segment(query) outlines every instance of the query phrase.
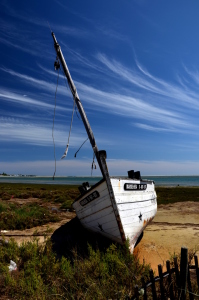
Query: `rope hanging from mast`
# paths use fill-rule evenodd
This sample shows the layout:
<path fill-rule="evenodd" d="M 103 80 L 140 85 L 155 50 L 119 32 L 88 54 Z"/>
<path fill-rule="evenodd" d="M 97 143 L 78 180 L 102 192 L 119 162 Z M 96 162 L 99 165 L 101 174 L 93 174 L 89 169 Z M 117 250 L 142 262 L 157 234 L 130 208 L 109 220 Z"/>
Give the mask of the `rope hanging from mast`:
<path fill-rule="evenodd" d="M 53 127 L 52 134 L 54 146 L 54 150 L 55 164 L 55 169 L 53 177 L 53 180 L 56 172 L 56 159 L 55 150 L 54 133 L 54 125 L 55 117 L 56 103 L 56 99 L 57 89 L 58 85 L 59 71 L 61 68 L 60 64 L 59 59 L 60 58 L 56 57 L 56 61 L 54 62 L 54 66 L 55 70 L 58 70 L 58 74 L 56 90 L 55 95 L 55 106 L 54 110 Z M 61 159 L 64 159 L 67 155 L 69 147 L 70 136 L 72 128 L 73 119 L 74 115 L 74 111 L 76 110 L 76 106 L 75 99 L 73 99 L 73 108 L 71 120 L 69 134 L 67 143 L 66 148 L 63 155 L 62 155 Z M 74 156 L 75 158 L 77 154 L 80 150 L 84 144 L 88 139 L 88 137 L 82 144 L 75 154 Z M 64 74 L 63 70 L 62 71 Z M 68 87 L 67 84 L 66 86 Z M 77 115 L 78 116 L 79 119 L 79 116 Z M 65 77 L 64 78 L 65 80 Z M 76 113 L 77 114 L 77 111 Z"/>
<path fill-rule="evenodd" d="M 93 161 L 91 167 L 91 177 L 93 173 L 93 169 L 96 169 L 97 168 L 94 160 L 95 158 L 95 154 L 93 151 Z"/>
<path fill-rule="evenodd" d="M 66 148 L 63 155 L 62 155 L 61 159 L 63 159 L 67 156 L 69 145 L 70 136 L 72 128 L 73 116 L 74 116 L 75 104 L 75 100 L 73 100 L 73 108 L 70 127 L 69 133 L 68 140 L 66 147 Z M 56 163 L 55 150 L 54 133 L 54 124 L 55 116 L 56 102 L 56 98 L 57 88 L 56 86 L 55 99 L 55 106 L 54 111 L 53 126 L 53 130 L 52 134 L 53 138 L 54 148 L 55 166 L 55 169 L 53 177 L 53 180 L 56 172 Z M 54 66 L 55 70 L 58 70 L 58 77 L 59 79 L 59 76 L 60 64 L 59 59 L 57 55 L 55 62 L 54 61 Z M 57 87 L 58 85 L 58 79 L 57 80 Z"/>
<path fill-rule="evenodd" d="M 70 128 L 69 133 L 68 140 L 65 151 L 62 157 L 60 158 L 63 159 L 67 156 L 69 145 L 70 136 L 72 128 L 73 117 L 74 115 L 75 105 L 75 101 L 74 99 L 73 106 L 73 110 L 71 120 Z"/>
<path fill-rule="evenodd" d="M 82 147 L 86 142 L 89 138 L 87 138 L 82 144 L 76 152 L 74 156 L 76 158 L 77 153 L 79 152 Z"/>
<path fill-rule="evenodd" d="M 56 107 L 56 97 L 58 85 L 59 75 L 59 67 L 58 69 L 57 83 L 55 93 L 55 101 L 54 112 L 53 121 L 52 134 L 54 149 L 54 156 L 55 164 L 55 168 L 53 176 L 53 181 L 56 173 L 56 156 L 55 147 L 54 132 L 55 115 Z"/>

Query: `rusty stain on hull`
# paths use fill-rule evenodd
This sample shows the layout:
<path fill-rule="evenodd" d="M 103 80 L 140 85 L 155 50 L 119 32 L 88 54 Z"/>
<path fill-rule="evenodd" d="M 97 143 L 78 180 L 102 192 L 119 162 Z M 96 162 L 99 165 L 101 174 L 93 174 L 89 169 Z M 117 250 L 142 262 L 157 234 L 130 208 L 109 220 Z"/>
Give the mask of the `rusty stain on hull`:
<path fill-rule="evenodd" d="M 153 217 L 150 218 L 146 220 L 144 220 L 143 225 L 144 227 L 153 220 Z"/>

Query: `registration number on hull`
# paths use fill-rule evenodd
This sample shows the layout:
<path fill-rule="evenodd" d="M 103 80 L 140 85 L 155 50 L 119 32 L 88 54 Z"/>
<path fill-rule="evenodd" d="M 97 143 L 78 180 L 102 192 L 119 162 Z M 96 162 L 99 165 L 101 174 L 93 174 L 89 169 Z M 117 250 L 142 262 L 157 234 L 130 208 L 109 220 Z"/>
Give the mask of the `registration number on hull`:
<path fill-rule="evenodd" d="M 124 189 L 127 190 L 146 190 L 147 188 L 147 184 L 137 184 L 129 183 L 125 183 L 124 185 Z"/>
<path fill-rule="evenodd" d="M 89 195 L 82 200 L 80 201 L 80 205 L 83 206 L 84 206 L 94 200 L 98 198 L 100 195 L 98 191 L 95 191 Z"/>

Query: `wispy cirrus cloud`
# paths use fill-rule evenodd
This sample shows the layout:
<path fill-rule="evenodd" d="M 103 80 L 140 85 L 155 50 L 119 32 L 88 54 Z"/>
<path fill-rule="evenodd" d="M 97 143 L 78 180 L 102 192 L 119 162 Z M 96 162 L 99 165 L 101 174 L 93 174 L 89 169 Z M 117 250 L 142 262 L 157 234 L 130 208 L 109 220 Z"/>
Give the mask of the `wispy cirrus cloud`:
<path fill-rule="evenodd" d="M 135 57 L 136 69 L 130 70 L 116 60 L 111 60 L 105 55 L 99 53 L 96 57 L 97 61 L 85 59 L 79 52 L 73 54 L 79 59 L 87 71 L 93 68 L 100 80 L 104 77 L 103 73 L 106 73 L 107 82 L 106 91 L 92 87 L 92 86 L 79 81 L 75 82 L 81 99 L 88 103 L 92 103 L 91 110 L 95 104 L 102 111 L 108 112 L 112 114 L 118 114 L 134 120 L 134 125 L 145 130 L 154 131 L 182 132 L 195 131 L 199 128 L 196 121 L 191 114 L 192 108 L 199 110 L 199 102 L 197 96 L 197 88 L 191 90 L 185 80 L 178 81 L 171 83 L 150 74 L 138 61 Z M 0 70 L 20 80 L 25 84 L 33 86 L 37 89 L 41 89 L 46 92 L 54 94 L 56 85 L 52 85 L 51 82 L 39 79 L 32 76 L 17 72 L 13 70 L 1 67 Z M 21 102 L 52 107 L 47 104 L 28 98 L 24 99 L 23 97 L 10 94 L 4 91 L 1 95 L 4 99 L 15 99 L 12 101 L 21 101 Z M 69 95 L 71 97 L 70 91 L 63 85 L 59 84 L 58 93 L 63 96 Z M 198 75 L 187 70 L 189 76 L 195 83 L 199 79 Z M 57 75 L 52 71 L 40 66 L 40 69 L 45 71 L 45 73 L 53 76 Z M 118 86 L 114 91 L 110 87 L 114 77 L 114 84 Z M 121 78 L 125 84 L 125 89 L 121 83 Z"/>
<path fill-rule="evenodd" d="M 34 120 L 10 117 L 0 117 L 0 140 L 3 142 L 16 142 L 24 144 L 34 145 L 41 146 L 52 146 L 53 142 L 52 133 L 52 122 L 47 124 L 41 123 L 34 123 Z M 56 124 L 53 133 L 57 148 L 58 147 L 65 147 L 67 140 L 67 131 L 70 128 L 63 128 L 63 124 L 62 126 Z M 78 147 L 81 143 L 84 135 L 81 131 L 77 129 L 73 134 L 70 145 Z"/>
<path fill-rule="evenodd" d="M 199 81 L 199 73 L 190 71 L 185 68 L 188 77 L 184 78 L 178 75 L 173 83 L 154 76 L 147 71 L 135 57 L 136 69 L 130 70 L 119 62 L 115 60 L 111 60 L 105 55 L 99 54 L 95 57 L 111 72 L 107 72 L 108 76 L 117 76 L 117 80 L 122 80 L 122 86 L 125 82 L 125 90 L 129 96 L 121 95 L 120 102 L 129 108 L 129 113 L 134 111 L 134 115 L 137 116 L 146 121 L 146 124 L 136 122 L 137 126 L 146 130 L 177 132 L 187 132 L 191 130 L 195 132 L 198 130 L 198 125 L 195 116 L 195 110 L 199 110 L 199 102 L 198 97 L 199 89 L 197 84 Z M 120 113 L 124 112 L 124 108 L 121 107 Z M 140 117 L 141 113 L 141 110 L 144 114 Z M 152 123 L 147 123 L 147 120 L 151 122 L 153 119 Z M 130 85 L 126 86 L 128 82 Z"/>
<path fill-rule="evenodd" d="M 46 109 L 46 108 L 53 109 L 54 107 L 54 105 L 46 103 L 42 101 L 35 100 L 35 99 L 28 96 L 23 93 L 24 94 L 19 94 L 19 92 L 12 92 L 9 90 L 2 88 L 0 88 L 0 98 L 3 100 L 12 102 L 16 102 L 16 103 L 29 106 L 29 105 Z M 59 109 L 63 109 L 58 106 L 57 108 Z"/>
<path fill-rule="evenodd" d="M 79 52 L 72 49 L 66 44 L 63 41 L 62 44 L 65 48 L 67 51 L 67 52 L 71 54 L 71 58 L 69 59 L 72 59 L 77 62 L 77 61 L 83 66 L 86 68 L 89 68 L 89 72 L 92 68 L 93 69 L 99 72 L 103 72 L 104 74 L 104 69 L 103 67 L 98 64 L 100 63 L 95 63 L 93 59 L 88 58 L 84 56 Z M 85 73 L 85 70 L 84 71 Z"/>
<path fill-rule="evenodd" d="M 188 128 L 186 127 L 189 125 L 184 123 L 185 126 L 177 128 L 172 125 L 174 124 L 168 124 L 168 126 L 166 127 L 155 126 L 139 123 L 135 123 L 135 125 L 139 128 L 149 131 L 159 132 L 166 133 L 164 132 L 177 133 L 185 133 L 189 134 L 189 133 L 191 129 L 197 131 L 198 129 L 198 127 L 196 126 L 192 126 Z"/>
<path fill-rule="evenodd" d="M 166 91 L 161 91 L 160 88 L 155 86 L 155 82 L 150 89 L 150 83 L 145 77 L 143 80 L 144 84 L 142 84 L 141 77 L 143 72 L 137 76 L 128 72 L 123 71 L 122 74 L 127 82 L 128 82 L 131 75 L 133 78 L 132 84 L 136 86 L 138 83 L 140 90 L 135 92 L 130 87 L 125 93 L 130 95 L 121 94 L 121 89 L 118 84 L 118 89 L 114 92 L 106 90 L 106 92 L 77 81 L 76 84 L 81 98 L 86 103 L 92 103 L 92 109 L 93 105 L 98 106 L 101 111 L 105 111 L 111 113 L 122 115 L 135 120 L 143 120 L 152 123 L 144 126 L 142 122 L 135 121 L 135 125 L 146 130 L 153 130 L 179 132 L 180 130 L 196 129 L 195 125 L 191 123 L 187 115 L 184 113 L 171 109 L 176 105 L 175 101 L 172 106 L 165 105 L 161 102 L 157 101 L 158 97 L 164 95 Z M 53 93 L 55 92 L 55 86 L 46 81 L 37 79 L 31 76 L 10 70 L 11 69 L 0 68 L 3 71 L 21 80 L 28 85 L 31 85 L 38 89 Z M 10 100 L 33 104 L 43 106 L 53 107 L 51 105 L 34 100 L 27 97 L 13 95 L 4 91 L 1 96 Z M 70 92 L 64 85 L 59 85 L 59 93 L 64 97 L 68 92 L 71 98 Z M 111 70 L 115 71 L 117 68 L 109 63 L 108 66 L 111 66 Z M 155 101 L 150 102 L 148 98 L 152 95 L 155 99 Z M 51 75 L 55 75 L 50 69 L 47 73 Z M 145 88 L 147 85 L 147 94 Z M 123 68 L 121 64 L 119 68 Z M 166 82 L 164 85 L 166 90 Z M 141 123 L 142 125 L 136 125 Z M 159 95 L 157 92 L 158 89 Z M 167 106 L 167 108 L 163 107 Z"/>
<path fill-rule="evenodd" d="M 24 84 L 33 86 L 34 87 L 37 89 L 41 89 L 45 91 L 54 95 L 56 87 L 56 82 L 55 80 L 53 85 L 52 82 L 47 81 L 35 78 L 32 76 L 31 76 L 14 71 L 10 69 L 4 68 L 0 68 L 0 70 L 9 74 L 19 80 L 23 81 Z M 59 85 L 58 89 L 60 94 L 65 96 L 67 95 L 71 95 L 65 85 Z M 54 75 L 50 70 L 49 73 L 49 74 Z"/>
<path fill-rule="evenodd" d="M 179 105 L 179 101 L 181 101 L 180 106 L 184 105 L 190 107 L 190 104 L 194 105 L 194 108 L 199 109 L 198 93 L 191 90 L 188 86 L 184 84 L 184 86 L 171 83 L 156 77 L 151 74 L 139 63 L 137 59 L 135 59 L 137 70 L 130 70 L 117 61 L 108 59 L 105 55 L 99 53 L 96 58 L 111 71 L 116 74 L 124 80 L 129 82 L 138 88 L 163 97 L 166 97 L 166 101 L 161 103 L 162 106 L 166 105 L 172 101 L 173 107 L 175 104 Z M 189 72 L 189 74 L 194 74 Z M 195 80 L 197 78 L 195 75 Z"/>
<path fill-rule="evenodd" d="M 155 121 L 160 123 L 165 126 L 164 130 L 173 131 L 178 130 L 174 127 L 187 127 L 188 123 L 180 113 L 174 112 L 171 110 L 162 108 L 151 104 L 147 101 L 142 100 L 141 97 L 143 97 L 140 92 L 140 99 L 135 92 L 135 95 L 129 88 L 128 93 L 134 94 L 131 96 L 120 94 L 120 89 L 118 86 L 118 92 L 105 92 L 103 91 L 84 84 L 80 82 L 76 82 L 80 96 L 85 101 L 91 103 L 98 106 L 103 111 L 109 109 L 109 113 L 113 113 L 123 115 L 130 117 L 135 116 L 138 118 L 150 121 Z M 149 127 L 145 126 L 145 129 L 151 129 L 156 127 Z M 169 123 L 171 128 L 173 125 L 173 129 L 168 129 L 168 125 Z M 140 79 L 135 77 L 135 83 Z M 48 70 L 45 71 L 48 72 Z"/>
<path fill-rule="evenodd" d="M 48 19 L 42 18 L 42 19 L 37 17 L 36 15 L 32 15 L 32 12 L 27 9 L 22 12 L 16 11 L 13 7 L 13 6 L 8 3 L 4 2 L 4 4 L 1 4 L 4 11 L 8 16 L 14 18 L 11 23 L 5 20 L 7 19 L 3 18 L 0 21 L 1 28 L 0 31 L 2 30 L 3 33 L 9 35 L 9 37 L 12 33 L 13 38 L 17 41 L 21 41 L 22 35 L 23 32 L 24 34 L 27 42 L 28 42 L 32 41 L 26 37 L 34 36 L 32 29 L 28 30 L 27 28 L 20 28 L 16 25 L 16 21 L 19 20 L 24 22 L 30 25 L 39 26 L 39 27 L 48 28 L 52 31 L 54 31 L 58 32 L 67 36 L 70 36 L 78 38 L 90 38 L 91 36 L 91 32 L 83 28 L 77 27 L 72 26 L 60 25 L 51 21 L 48 22 Z M 35 40 L 34 38 L 34 42 L 36 42 Z"/>
<path fill-rule="evenodd" d="M 148 80 L 145 79 L 141 74 L 136 71 L 133 71 L 133 72 L 129 70 L 125 67 L 119 62 L 115 60 L 110 60 L 106 55 L 99 53 L 96 56 L 97 59 L 111 71 L 116 74 L 124 80 L 127 81 L 141 89 L 150 91 L 154 92 L 158 92 L 160 90 L 155 85 Z"/>
<path fill-rule="evenodd" d="M 102 108 L 103 110 L 109 108 L 109 113 L 114 113 L 124 115 L 129 117 L 133 117 L 140 118 L 147 120 L 153 120 L 156 116 L 156 121 L 158 120 L 163 123 L 169 121 L 175 124 L 183 125 L 186 126 L 187 125 L 184 121 L 180 120 L 181 118 L 180 114 L 175 113 L 171 111 L 159 108 L 148 103 L 138 98 L 134 98 L 133 96 L 129 96 L 123 95 L 119 93 L 114 93 L 104 92 L 100 90 L 94 88 L 80 83 L 78 83 L 78 88 L 81 92 L 82 97 L 87 101 L 91 102 L 96 105 Z M 164 121 L 165 117 L 167 119 Z M 164 119 L 161 118 L 164 117 Z"/>
<path fill-rule="evenodd" d="M 46 56 L 47 49 L 44 48 L 45 44 L 38 39 L 40 38 L 35 38 L 36 35 L 32 33 L 32 29 L 28 26 L 24 28 L 20 25 L 18 23 L 15 18 L 11 20 L 13 21 L 9 21 L 4 18 L 0 18 L 0 43 L 4 45 L 8 46 L 14 49 L 22 51 L 35 56 L 42 57 Z M 43 51 L 40 51 L 42 47 Z"/>

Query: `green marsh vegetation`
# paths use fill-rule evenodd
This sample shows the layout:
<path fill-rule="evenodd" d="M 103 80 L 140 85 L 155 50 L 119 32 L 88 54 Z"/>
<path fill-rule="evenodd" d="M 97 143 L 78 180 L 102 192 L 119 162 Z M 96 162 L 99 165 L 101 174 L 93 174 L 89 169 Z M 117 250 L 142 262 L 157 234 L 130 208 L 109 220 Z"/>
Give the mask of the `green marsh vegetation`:
<path fill-rule="evenodd" d="M 13 184 L 0 184 L 0 230 L 19 230 L 28 229 L 36 226 L 40 226 L 46 224 L 50 222 L 56 222 L 60 220 L 59 215 L 55 215 L 52 210 L 53 205 L 61 211 L 68 210 L 72 210 L 72 202 L 79 194 L 78 188 L 73 186 L 63 186 L 41 185 Z"/>
<path fill-rule="evenodd" d="M 31 242 L 23 243 L 20 247 L 12 238 L 8 244 L 3 236 L 0 242 L 0 298 L 5 299 L 85 299 L 127 299 L 133 295 L 135 285 L 141 286 L 141 277 L 144 276 L 145 280 L 149 279 L 149 265 L 140 263 L 138 257 L 130 254 L 128 250 L 128 245 L 120 246 L 113 244 L 102 251 L 93 248 L 88 244 L 87 256 L 82 257 L 74 248 L 70 257 L 62 257 L 60 260 L 56 259 L 56 255 L 52 250 L 52 245 L 51 240 L 47 239 L 41 246 L 35 236 Z M 64 186 L 16 184 L 0 184 L 0 229 L 24 229 L 54 221 L 55 222 L 59 215 L 52 214 L 49 208 L 53 206 L 58 207 L 60 211 L 72 210 L 71 205 L 73 201 L 79 194 L 77 186 Z M 158 205 L 186 201 L 198 201 L 199 197 L 199 188 L 179 187 L 166 188 L 157 187 Z M 9 272 L 8 267 L 11 259 L 17 264 L 17 270 Z"/>
<path fill-rule="evenodd" d="M 178 202 L 193 201 L 198 202 L 199 200 L 199 187 L 184 187 L 178 186 L 176 187 L 156 187 L 157 199 L 157 201 L 158 205 L 163 204 L 170 204 Z"/>

